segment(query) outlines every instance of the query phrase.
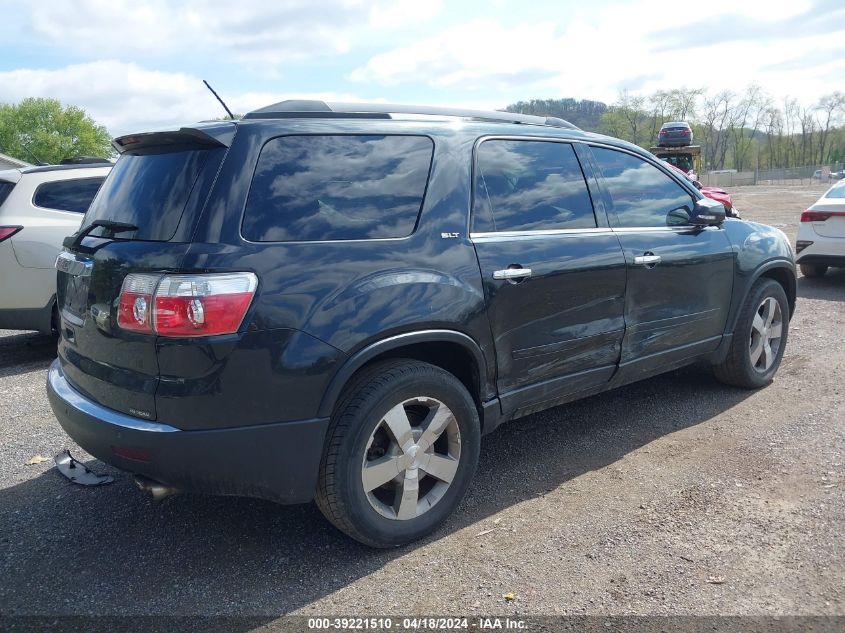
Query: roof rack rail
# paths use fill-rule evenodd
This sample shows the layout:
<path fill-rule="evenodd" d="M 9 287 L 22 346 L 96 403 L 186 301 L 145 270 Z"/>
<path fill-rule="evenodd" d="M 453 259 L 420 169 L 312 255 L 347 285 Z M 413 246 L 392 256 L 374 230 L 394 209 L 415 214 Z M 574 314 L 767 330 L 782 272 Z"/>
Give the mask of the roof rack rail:
<path fill-rule="evenodd" d="M 318 100 L 287 100 L 247 113 L 242 119 L 314 118 L 342 118 L 391 119 L 393 114 L 455 117 L 490 122 L 509 123 L 579 129 L 565 120 L 555 117 L 545 117 L 498 111 L 490 111 L 442 107 L 376 103 L 326 102 Z"/>

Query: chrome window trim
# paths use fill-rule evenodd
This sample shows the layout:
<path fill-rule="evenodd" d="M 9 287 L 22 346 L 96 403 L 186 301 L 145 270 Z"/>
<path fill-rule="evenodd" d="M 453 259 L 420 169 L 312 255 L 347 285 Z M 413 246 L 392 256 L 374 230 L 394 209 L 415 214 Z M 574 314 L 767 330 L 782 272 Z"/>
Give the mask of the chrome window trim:
<path fill-rule="evenodd" d="M 470 238 L 474 239 L 478 238 L 507 237 L 542 236 L 572 235 L 587 234 L 611 234 L 612 230 L 608 227 L 597 227 L 593 228 L 555 229 L 518 231 L 485 232 L 476 232 L 470 233 Z"/>
<path fill-rule="evenodd" d="M 498 237 L 556 236 L 561 235 L 602 234 L 625 233 L 658 232 L 674 232 L 696 230 L 701 228 L 694 225 L 682 225 L 673 227 L 622 227 L 618 228 L 608 227 L 565 229 L 522 231 L 482 232 L 470 232 L 470 239 L 484 239 Z"/>
<path fill-rule="evenodd" d="M 689 224 L 683 225 L 659 227 L 618 227 L 611 229 L 617 233 L 630 233 L 653 232 L 675 232 L 682 231 L 697 230 L 701 228 L 700 226 Z"/>

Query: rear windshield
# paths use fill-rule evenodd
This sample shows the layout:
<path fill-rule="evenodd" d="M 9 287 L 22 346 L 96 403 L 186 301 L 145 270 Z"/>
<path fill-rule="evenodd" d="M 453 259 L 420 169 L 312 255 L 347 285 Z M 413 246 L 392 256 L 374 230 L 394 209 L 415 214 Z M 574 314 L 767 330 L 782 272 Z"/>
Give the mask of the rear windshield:
<path fill-rule="evenodd" d="M 0 204 L 1 206 L 11 192 L 15 185 L 15 183 L 4 181 L 0 181 Z"/>
<path fill-rule="evenodd" d="M 433 152 L 431 138 L 418 136 L 359 135 L 283 136 L 269 141 L 262 150 L 248 197 L 242 227 L 242 236 L 251 241 L 317 241 L 405 237 L 414 231 L 424 196 Z"/>
<path fill-rule="evenodd" d="M 837 198 L 835 199 L 845 198 L 845 179 L 836 184 L 825 194 L 824 198 Z M 2 201 L 2 195 L 0 195 L 0 201 Z"/>
<path fill-rule="evenodd" d="M 150 149 L 124 154 L 119 158 L 85 216 L 84 225 L 88 225 L 96 220 L 105 219 L 136 225 L 139 229 L 132 233 L 121 233 L 118 238 L 157 241 L 168 241 L 174 236 L 191 192 L 210 151 L 208 150 L 176 146 L 166 148 Z M 90 234 L 97 235 L 99 228 Z"/>

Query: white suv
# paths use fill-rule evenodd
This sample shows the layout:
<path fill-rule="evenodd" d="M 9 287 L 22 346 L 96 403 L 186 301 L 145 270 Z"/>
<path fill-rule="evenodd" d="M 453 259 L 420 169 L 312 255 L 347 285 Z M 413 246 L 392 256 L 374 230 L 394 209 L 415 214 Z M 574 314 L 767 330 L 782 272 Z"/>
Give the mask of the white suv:
<path fill-rule="evenodd" d="M 49 334 L 57 324 L 54 318 L 56 286 L 55 260 L 62 247 L 63 238 L 77 231 L 84 214 L 112 166 L 106 162 L 98 164 L 53 165 L 0 171 L 0 329 L 36 330 Z"/>
<path fill-rule="evenodd" d="M 796 261 L 800 266 L 801 272 L 808 277 L 822 277 L 829 267 L 845 267 L 845 180 L 841 180 L 823 195 L 820 199 L 801 214 L 796 246 Z"/>

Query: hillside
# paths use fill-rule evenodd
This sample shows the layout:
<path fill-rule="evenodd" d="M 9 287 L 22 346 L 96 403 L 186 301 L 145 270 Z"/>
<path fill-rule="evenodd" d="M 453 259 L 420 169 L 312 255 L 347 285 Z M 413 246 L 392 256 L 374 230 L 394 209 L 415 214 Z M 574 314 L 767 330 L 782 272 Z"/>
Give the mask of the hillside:
<path fill-rule="evenodd" d="M 510 112 L 542 116 L 552 116 L 562 118 L 582 129 L 590 131 L 598 131 L 602 114 L 608 110 L 608 105 L 602 102 L 569 98 L 561 99 L 533 99 L 526 101 L 519 101 L 506 107 L 505 111 Z"/>

